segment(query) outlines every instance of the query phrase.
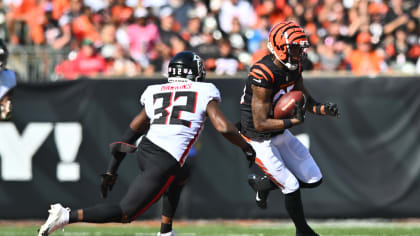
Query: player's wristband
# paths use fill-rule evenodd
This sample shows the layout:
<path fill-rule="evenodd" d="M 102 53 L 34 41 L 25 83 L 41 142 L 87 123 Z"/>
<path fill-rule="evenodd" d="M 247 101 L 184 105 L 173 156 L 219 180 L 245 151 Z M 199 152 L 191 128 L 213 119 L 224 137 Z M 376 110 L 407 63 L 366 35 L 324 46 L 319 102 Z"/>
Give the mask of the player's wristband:
<path fill-rule="evenodd" d="M 284 119 L 283 121 L 284 125 L 284 129 L 287 129 L 293 126 L 292 121 L 291 123 L 291 119 Z"/>
<path fill-rule="evenodd" d="M 316 104 L 315 107 L 315 114 L 319 115 L 323 115 L 321 111 L 321 108 L 322 104 Z"/>

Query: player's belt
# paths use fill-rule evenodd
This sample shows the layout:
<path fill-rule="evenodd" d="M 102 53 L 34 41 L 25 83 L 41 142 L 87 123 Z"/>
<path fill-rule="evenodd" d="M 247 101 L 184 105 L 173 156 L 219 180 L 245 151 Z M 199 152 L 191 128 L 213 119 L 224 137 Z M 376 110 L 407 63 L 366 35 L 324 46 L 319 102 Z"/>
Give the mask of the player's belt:
<path fill-rule="evenodd" d="M 241 133 L 248 138 L 255 141 L 263 141 L 271 139 L 273 137 L 283 133 L 285 131 L 267 132 L 258 132 L 247 130 L 241 130 Z"/>

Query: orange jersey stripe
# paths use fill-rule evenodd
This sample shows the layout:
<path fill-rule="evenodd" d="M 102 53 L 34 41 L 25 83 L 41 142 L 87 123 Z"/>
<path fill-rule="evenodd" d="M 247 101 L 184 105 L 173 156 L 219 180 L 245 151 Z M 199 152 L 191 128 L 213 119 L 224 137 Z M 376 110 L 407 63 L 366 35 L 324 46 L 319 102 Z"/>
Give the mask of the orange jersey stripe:
<path fill-rule="evenodd" d="M 292 81 L 288 83 L 280 86 L 280 88 L 284 88 L 294 84 L 296 83 L 293 81 Z"/>
<path fill-rule="evenodd" d="M 257 63 L 256 65 L 261 67 L 264 71 L 270 75 L 272 82 L 274 82 L 274 76 L 271 70 L 265 65 L 261 63 Z"/>
<path fill-rule="evenodd" d="M 263 78 L 262 77 L 266 80 L 268 81 L 268 79 L 266 75 L 260 70 L 255 68 L 253 68 L 251 72 L 257 75 L 257 74 L 259 75 L 259 79 Z"/>
<path fill-rule="evenodd" d="M 241 135 L 244 139 L 246 141 L 249 143 L 251 140 L 247 137 L 245 135 L 241 134 Z"/>
<path fill-rule="evenodd" d="M 254 72 L 262 76 L 264 76 L 264 73 L 259 69 L 254 68 L 253 71 Z"/>
<path fill-rule="evenodd" d="M 249 74 L 256 78 L 261 79 L 263 78 L 252 71 L 249 73 Z"/>

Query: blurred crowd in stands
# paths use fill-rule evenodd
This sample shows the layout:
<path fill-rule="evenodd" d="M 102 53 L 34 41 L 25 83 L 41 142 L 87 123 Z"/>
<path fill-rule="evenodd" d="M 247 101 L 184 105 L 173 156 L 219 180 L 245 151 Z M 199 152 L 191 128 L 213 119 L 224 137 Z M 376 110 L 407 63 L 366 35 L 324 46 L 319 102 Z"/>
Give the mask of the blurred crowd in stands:
<path fill-rule="evenodd" d="M 222 75 L 233 75 L 241 71 L 246 72 L 250 65 L 268 53 L 266 46 L 267 35 L 272 25 L 279 21 L 292 20 L 303 26 L 311 43 L 304 66 L 305 70 L 328 72 L 345 71 L 357 75 L 375 75 L 383 73 L 420 73 L 420 5 L 418 0 L 206 0 L 4 0 L 0 0 L 0 38 L 4 38 L 10 45 L 40 45 L 50 47 L 55 50 L 69 50 L 68 58 L 55 66 L 55 72 L 64 78 L 73 79 L 82 76 L 108 76 L 113 77 L 150 76 L 157 73 L 165 74 L 168 62 L 173 55 L 186 49 L 195 51 L 204 58 L 207 71 Z"/>

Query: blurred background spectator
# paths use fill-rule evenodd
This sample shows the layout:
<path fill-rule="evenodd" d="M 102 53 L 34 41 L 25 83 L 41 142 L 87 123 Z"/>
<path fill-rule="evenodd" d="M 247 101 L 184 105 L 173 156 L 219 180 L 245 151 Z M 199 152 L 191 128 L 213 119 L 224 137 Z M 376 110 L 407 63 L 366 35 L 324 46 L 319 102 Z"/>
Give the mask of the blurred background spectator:
<path fill-rule="evenodd" d="M 227 39 L 221 39 L 218 44 L 218 56 L 206 61 L 206 69 L 209 71 L 214 71 L 217 75 L 221 75 L 225 74 L 228 75 L 232 75 L 236 74 L 239 70 L 243 69 L 243 65 L 234 54 L 234 50 L 231 44 L 231 41 Z"/>
<path fill-rule="evenodd" d="M 148 17 L 148 13 L 146 9 L 142 8 L 137 8 L 134 14 L 134 21 L 126 27 L 125 31 L 127 35 L 129 43 L 129 52 L 132 58 L 143 68 L 148 68 L 150 58 L 155 58 L 156 56 L 155 44 L 160 41 L 160 35 L 157 27 L 155 23 L 149 21 Z"/>
<path fill-rule="evenodd" d="M 228 34 L 232 32 L 232 22 L 236 19 L 240 25 L 240 27 L 247 28 L 252 27 L 255 23 L 256 19 L 254 10 L 249 2 L 245 0 L 224 0 L 220 8 L 219 13 L 219 21 L 220 27 L 223 32 Z"/>
<path fill-rule="evenodd" d="M 94 77 L 101 73 L 105 72 L 107 68 L 106 62 L 104 57 L 98 53 L 97 49 L 94 46 L 94 42 L 87 38 L 82 41 L 80 48 L 77 52 L 73 52 L 72 58 L 61 63 L 57 65 L 56 69 L 56 73 L 67 79 L 74 79 L 85 76 L 90 77 Z"/>
<path fill-rule="evenodd" d="M 168 59 L 180 50 L 194 50 L 203 57 L 210 73 L 222 75 L 231 75 L 241 72 L 246 73 L 247 69 L 257 60 L 267 54 L 266 39 L 271 26 L 279 21 L 290 20 L 295 21 L 304 27 L 311 43 L 304 66 L 306 71 L 345 72 L 356 75 L 377 75 L 383 73 L 420 73 L 420 1 L 409 0 L 195 0 L 0 0 L 0 36 L 10 45 L 12 66 L 16 66 L 23 78 L 45 77 L 53 74 L 52 78 L 64 78 L 72 79 L 82 76 L 100 76 L 123 77 L 148 76 L 165 73 Z M 88 61 L 88 66 L 79 64 Z"/>
<path fill-rule="evenodd" d="M 387 67 L 385 62 L 384 57 L 381 52 L 372 48 L 372 44 L 371 40 L 372 40 L 370 33 L 366 32 L 362 32 L 357 35 L 356 41 L 356 45 L 357 43 L 356 49 L 351 50 L 348 54 L 347 58 L 346 58 L 352 71 L 356 75 L 376 75 L 383 71 L 387 71 Z"/>
<path fill-rule="evenodd" d="M 116 78 L 133 77 L 139 75 L 141 72 L 141 68 L 139 64 L 135 63 L 135 62 L 128 54 L 120 44 L 116 44 L 113 53 L 109 59 L 105 75 L 113 77 L 111 78 Z"/>

